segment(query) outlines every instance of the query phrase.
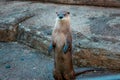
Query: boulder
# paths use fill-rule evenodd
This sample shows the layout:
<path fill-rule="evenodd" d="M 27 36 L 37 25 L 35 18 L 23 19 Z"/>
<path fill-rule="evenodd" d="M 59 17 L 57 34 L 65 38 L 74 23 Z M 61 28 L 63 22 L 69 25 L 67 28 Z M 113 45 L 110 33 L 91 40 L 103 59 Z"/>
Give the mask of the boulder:
<path fill-rule="evenodd" d="M 73 62 L 75 65 L 84 67 L 86 66 L 99 67 L 111 69 L 120 70 L 120 46 L 119 47 L 120 42 L 119 41 L 115 42 L 111 43 L 113 42 L 111 42 L 107 39 L 109 41 L 106 41 L 102 39 L 96 39 L 98 38 L 93 39 L 93 37 L 89 38 L 80 38 L 80 36 L 78 40 L 78 37 L 75 41 L 74 39 L 73 46 Z M 78 35 L 77 33 L 76 35 Z"/>
<path fill-rule="evenodd" d="M 71 19 L 71 27 L 73 31 L 72 36 L 73 34 L 73 63 L 78 66 L 87 66 L 100 67 L 118 70 L 120 70 L 120 28 L 119 30 L 120 22 L 120 10 L 116 8 L 109 8 L 97 7 L 77 6 L 71 6 L 51 4 L 35 3 L 17 2 L 12 2 L 7 5 L 6 10 L 3 10 L 5 6 L 0 4 L 1 8 L 0 12 L 5 14 L 1 14 L 6 16 L 0 16 L 0 25 L 0 29 L 4 31 L 0 33 L 2 37 L 0 39 L 2 41 L 8 41 L 12 40 L 15 41 L 15 40 L 38 50 L 45 54 L 48 54 L 47 50 L 51 40 L 51 34 L 55 23 L 56 11 L 63 9 L 70 11 Z M 11 9 L 13 10 L 9 10 L 10 4 L 12 5 L 14 3 L 13 7 Z M 6 12 L 7 8 L 9 11 L 9 15 L 7 16 Z M 23 6 L 19 7 L 21 6 L 19 5 L 25 5 Z M 4 34 L 5 37 L 3 37 Z"/>
<path fill-rule="evenodd" d="M 58 3 L 58 4 L 72 4 L 72 5 L 89 5 L 89 6 L 120 7 L 120 1 L 119 0 L 17 0 L 17 1 L 38 1 L 38 2 L 41 1 L 41 2 L 51 2 L 51 3 Z M 11 0 L 6 0 L 6 1 L 11 1 Z M 12 1 L 13 1 L 13 0 Z"/>
<path fill-rule="evenodd" d="M 0 15 L 1 13 L 0 18 L 0 41 L 6 41 L 8 42 L 12 41 L 16 41 L 17 36 L 18 32 L 17 33 L 18 28 L 18 24 L 33 16 L 34 14 L 30 12 L 29 11 L 28 9 L 23 7 L 22 9 L 19 9 L 18 3 L 17 5 L 13 3 L 12 2 L 13 6 L 8 5 L 11 3 L 9 3 L 1 2 L 2 6 L 1 4 L 0 13 L 1 11 Z M 7 4 L 4 8 L 3 5 L 5 4 Z M 23 5 L 22 2 L 21 5 Z M 18 9 L 19 10 L 16 9 L 17 7 Z M 11 9 L 12 7 L 12 11 Z"/>

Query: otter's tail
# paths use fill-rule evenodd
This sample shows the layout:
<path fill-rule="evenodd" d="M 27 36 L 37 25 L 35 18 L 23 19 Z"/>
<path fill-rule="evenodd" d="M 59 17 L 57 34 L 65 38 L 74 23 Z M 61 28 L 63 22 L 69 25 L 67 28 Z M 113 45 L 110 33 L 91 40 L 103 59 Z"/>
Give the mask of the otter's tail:
<path fill-rule="evenodd" d="M 77 76 L 81 74 L 88 73 L 86 72 L 91 72 L 94 71 L 92 72 L 100 71 L 104 71 L 106 69 L 100 68 L 78 68 L 80 69 L 75 69 L 75 76 Z"/>

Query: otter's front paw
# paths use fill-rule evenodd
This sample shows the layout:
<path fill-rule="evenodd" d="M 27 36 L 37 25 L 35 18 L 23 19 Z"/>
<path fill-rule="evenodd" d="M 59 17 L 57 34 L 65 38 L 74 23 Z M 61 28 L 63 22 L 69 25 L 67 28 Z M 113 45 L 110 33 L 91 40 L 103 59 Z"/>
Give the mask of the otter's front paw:
<path fill-rule="evenodd" d="M 51 53 L 53 48 L 53 45 L 51 43 L 48 49 L 48 53 Z"/>
<path fill-rule="evenodd" d="M 65 53 L 66 55 L 66 53 L 68 50 L 69 46 L 67 45 L 66 44 L 63 48 L 64 55 Z"/>

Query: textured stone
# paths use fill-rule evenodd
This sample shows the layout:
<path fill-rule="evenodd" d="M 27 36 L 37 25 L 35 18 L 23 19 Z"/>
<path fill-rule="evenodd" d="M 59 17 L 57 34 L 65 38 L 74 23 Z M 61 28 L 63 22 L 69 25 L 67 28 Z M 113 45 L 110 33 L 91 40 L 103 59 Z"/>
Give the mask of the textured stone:
<path fill-rule="evenodd" d="M 18 28 L 18 24 L 33 16 L 33 13 L 32 13 L 26 8 L 19 9 L 19 6 L 18 9 L 19 10 L 15 9 L 15 6 L 17 7 L 17 5 L 15 5 L 14 4 L 14 8 L 9 5 L 9 2 L 6 7 L 1 6 L 0 10 L 1 8 L 0 22 L 0 41 L 8 41 L 8 42 L 12 41 L 16 41 L 17 36 L 18 32 L 17 33 Z M 13 8 L 11 9 L 13 10 L 9 10 L 9 7 Z M 6 3 L 1 4 L 3 5 Z M 21 4 L 22 6 L 22 3 Z M 5 8 L 7 9 L 4 9 Z"/>
<path fill-rule="evenodd" d="M 100 67 L 112 69 L 120 70 L 120 66 L 119 68 L 120 64 L 120 57 L 119 53 L 117 53 L 109 51 L 102 49 L 95 48 L 97 49 L 89 48 L 85 48 L 87 49 L 82 49 L 78 52 L 79 51 L 75 52 L 75 53 L 73 57 L 73 60 L 75 61 L 73 61 L 75 65 L 82 66 L 87 66 Z"/>
<path fill-rule="evenodd" d="M 17 26 L 11 27 L 13 26 L 9 26 L 9 27 L 5 25 L 3 26 L 2 27 L 0 23 L 0 41 L 9 41 L 7 42 L 11 41 L 15 41 L 16 40 L 17 30 Z"/>
<path fill-rule="evenodd" d="M 101 67 L 105 68 L 114 69 L 120 70 L 120 45 L 119 47 L 120 41 L 118 40 L 117 40 L 110 38 L 105 37 L 106 39 L 94 36 L 95 37 L 89 37 L 89 38 L 84 36 L 82 37 L 78 37 L 74 38 L 73 45 L 73 62 L 75 65 L 82 66 L 88 66 Z M 73 35 L 77 36 L 81 35 L 80 33 L 78 34 L 76 33 Z"/>
<path fill-rule="evenodd" d="M 118 0 L 0 0 L 1 1 L 36 1 L 40 2 L 38 1 L 44 2 L 48 2 L 62 4 L 68 4 L 81 5 L 85 5 L 98 6 L 111 7 L 120 7 L 120 1 Z"/>
<path fill-rule="evenodd" d="M 46 54 L 47 53 L 48 45 L 50 41 L 51 40 L 47 40 L 49 39 L 45 36 L 47 35 L 49 35 L 45 33 L 45 34 L 43 33 L 47 30 L 43 28 L 45 27 L 42 27 L 42 31 L 38 31 L 38 30 L 34 28 L 35 29 L 28 28 L 27 30 L 27 28 L 22 26 L 21 24 L 19 27 L 18 34 L 19 32 L 17 39 L 17 41 L 25 44 L 33 48 L 37 49 Z"/>
<path fill-rule="evenodd" d="M 120 32 L 119 28 L 120 24 L 120 18 L 119 13 L 120 15 L 120 10 L 117 8 L 110 8 L 96 7 L 78 6 L 74 6 L 70 5 L 70 6 L 63 5 L 47 4 L 37 3 L 12 2 L 7 5 L 6 6 L 6 10 L 4 9 L 4 5 L 0 5 L 1 6 L 0 11 L 2 13 L 1 18 L 2 17 L 4 17 L 2 21 L 4 22 L 1 22 L 5 24 L 6 19 L 8 22 L 7 24 L 10 23 L 13 25 L 17 23 L 17 34 L 16 38 L 18 42 L 23 43 L 29 46 L 39 50 L 44 54 L 48 54 L 47 50 L 50 43 L 52 30 L 55 22 L 55 18 L 56 16 L 55 12 L 60 10 L 63 9 L 70 11 L 71 15 L 71 25 L 73 32 L 73 60 L 75 65 L 82 66 L 88 66 L 101 67 L 120 70 L 120 44 Z M 8 18 L 11 16 L 6 16 L 7 14 L 6 13 L 9 9 L 9 13 L 15 15 L 11 18 Z M 16 15 L 12 13 L 22 14 L 23 15 L 19 17 L 13 17 Z M 28 16 L 32 16 L 28 14 L 34 14 L 34 16 L 30 17 L 28 17 Z M 15 4 L 10 8 L 10 4 Z M 20 3 L 25 6 L 20 6 Z M 21 18 L 22 16 L 22 21 L 21 22 Z M 26 17 L 27 15 L 27 18 L 23 18 Z M 4 16 L 2 16 L 2 15 L 6 15 Z"/>
<path fill-rule="evenodd" d="M 16 42 L 12 42 L 6 43 L 0 42 L 0 79 L 3 80 L 38 80 L 42 79 L 43 80 L 54 80 L 52 72 L 53 72 L 54 64 L 54 63 L 53 59 L 48 57 L 44 55 L 39 51 L 29 47 L 25 45 L 20 44 Z M 115 80 L 116 80 L 120 79 L 120 74 L 118 72 L 107 70 L 103 71 L 95 71 L 82 74 L 78 76 L 77 77 L 75 80 L 89 80 L 90 77 L 90 80 L 97 80 L 95 78 L 100 79 L 105 80 L 109 78 Z M 78 69 L 81 71 L 83 71 L 90 68 L 88 67 L 82 67 Z M 78 70 L 76 66 L 74 69 L 77 70 Z"/>
<path fill-rule="evenodd" d="M 59 3 L 64 4 L 74 4 L 77 5 L 75 4 L 80 5 L 85 5 L 98 6 L 112 7 L 120 7 L 120 1 L 118 0 L 29 0 L 32 1 L 37 1 L 48 2 L 57 3 L 61 4 Z M 25 0 L 18 0 L 21 1 L 27 1 Z"/>

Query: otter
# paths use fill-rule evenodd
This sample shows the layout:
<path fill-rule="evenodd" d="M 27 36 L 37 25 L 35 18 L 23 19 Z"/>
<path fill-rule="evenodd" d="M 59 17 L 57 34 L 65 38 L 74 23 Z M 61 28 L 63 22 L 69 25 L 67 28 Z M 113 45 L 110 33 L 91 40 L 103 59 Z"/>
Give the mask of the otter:
<path fill-rule="evenodd" d="M 76 73 L 73 68 L 72 57 L 72 33 L 70 25 L 70 12 L 64 11 L 59 11 L 61 12 L 56 12 L 57 16 L 56 21 L 52 34 L 52 40 L 48 49 L 48 53 L 50 53 L 53 49 L 54 51 L 54 66 L 53 75 L 55 80 L 69 80 L 73 79 L 72 80 L 76 78 L 74 77 L 82 73 L 89 71 L 94 71 L 94 69 L 89 69 L 85 71 L 79 72 L 79 71 Z"/>

